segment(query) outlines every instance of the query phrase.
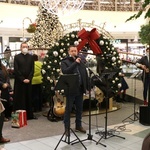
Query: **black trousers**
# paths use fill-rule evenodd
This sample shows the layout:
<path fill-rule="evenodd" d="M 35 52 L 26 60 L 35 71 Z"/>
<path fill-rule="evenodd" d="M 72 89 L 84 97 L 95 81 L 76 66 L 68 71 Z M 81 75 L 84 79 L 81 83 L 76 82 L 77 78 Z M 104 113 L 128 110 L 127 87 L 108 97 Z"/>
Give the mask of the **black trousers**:
<path fill-rule="evenodd" d="M 0 113 L 0 139 L 2 137 L 2 133 L 4 121 L 4 113 L 2 113 L 4 112 Z"/>
<path fill-rule="evenodd" d="M 143 87 L 144 85 L 143 93 L 143 97 L 145 101 L 147 99 L 147 95 L 149 87 L 150 82 L 150 78 L 145 78 L 143 81 Z"/>
<path fill-rule="evenodd" d="M 33 110 L 34 112 L 39 111 L 43 110 L 42 109 L 42 91 L 41 84 L 34 84 L 36 85 L 32 85 L 32 104 Z"/>

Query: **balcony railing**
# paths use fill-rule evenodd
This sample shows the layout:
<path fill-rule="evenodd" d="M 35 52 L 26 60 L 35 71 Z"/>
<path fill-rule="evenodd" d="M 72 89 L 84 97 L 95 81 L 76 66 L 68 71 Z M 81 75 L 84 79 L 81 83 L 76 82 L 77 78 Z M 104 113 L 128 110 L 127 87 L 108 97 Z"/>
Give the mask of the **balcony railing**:
<path fill-rule="evenodd" d="M 140 9 L 142 5 L 140 2 L 138 3 L 135 2 L 135 0 L 86 0 L 86 2 L 83 8 L 83 10 L 89 10 L 106 11 L 136 11 L 140 10 Z M 0 0 L 0 2 L 7 3 L 15 4 L 19 4 L 33 6 L 38 6 L 40 2 L 40 0 Z"/>

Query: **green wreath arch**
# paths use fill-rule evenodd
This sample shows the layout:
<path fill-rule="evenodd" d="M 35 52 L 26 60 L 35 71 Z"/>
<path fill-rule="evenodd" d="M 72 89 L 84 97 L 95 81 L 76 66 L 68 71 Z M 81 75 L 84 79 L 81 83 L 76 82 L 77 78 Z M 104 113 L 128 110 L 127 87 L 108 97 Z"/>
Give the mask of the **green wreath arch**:
<path fill-rule="evenodd" d="M 60 63 L 63 58 L 67 56 L 67 50 L 70 44 L 71 45 L 78 45 L 81 40 L 77 35 L 78 31 L 73 31 L 69 33 L 68 33 L 58 41 L 54 44 L 53 43 L 52 47 L 47 53 L 43 61 L 42 71 L 43 81 L 43 92 L 45 96 L 46 99 L 49 100 L 55 94 L 54 89 L 55 84 L 57 81 L 61 73 L 60 67 Z M 104 61 L 105 65 L 105 69 L 107 69 L 111 68 L 112 70 L 117 68 L 121 68 L 121 61 L 118 53 L 111 42 L 111 40 L 106 37 L 102 34 L 101 34 L 99 38 L 96 41 L 96 42 L 100 48 L 102 50 L 103 54 L 99 56 Z M 112 77 L 114 78 L 109 79 L 110 86 L 115 93 L 117 93 L 119 89 L 120 85 L 120 75 L 119 77 L 120 72 L 119 72 Z M 89 48 L 89 46 L 87 43 L 84 47 Z M 97 60 L 92 60 L 95 61 Z"/>

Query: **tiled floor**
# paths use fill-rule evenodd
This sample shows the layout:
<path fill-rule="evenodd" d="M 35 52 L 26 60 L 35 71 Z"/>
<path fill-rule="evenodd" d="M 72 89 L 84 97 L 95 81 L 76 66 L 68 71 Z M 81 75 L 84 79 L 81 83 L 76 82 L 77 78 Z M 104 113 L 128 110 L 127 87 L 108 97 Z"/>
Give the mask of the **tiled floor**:
<path fill-rule="evenodd" d="M 102 128 L 98 130 L 92 130 L 91 129 L 90 134 L 87 130 L 87 134 L 83 134 L 77 133 L 75 132 L 81 141 L 82 140 L 86 140 L 82 142 L 85 147 L 85 148 L 82 146 L 80 142 L 74 145 L 68 144 L 68 139 L 66 143 L 61 140 L 60 140 L 63 134 L 58 136 L 49 137 L 38 139 L 37 139 L 15 143 L 9 143 L 1 146 L 0 150 L 54 150 L 59 141 L 61 141 L 60 142 L 57 148 L 59 150 L 65 150 L 86 149 L 102 150 L 141 150 L 142 143 L 143 141 L 143 137 L 138 136 L 138 133 L 141 133 L 149 129 L 149 126 L 145 126 L 141 124 L 137 121 L 131 123 L 119 124 L 107 127 L 106 129 Z M 70 142 L 77 138 L 75 136 L 72 132 L 70 138 Z M 109 138 L 108 134 L 110 133 L 111 134 L 121 136 L 119 137 L 115 136 Z M 101 130 L 104 134 L 104 136 L 100 141 L 98 140 L 101 138 Z M 91 135 L 93 135 L 92 140 L 90 139 Z M 98 131 L 100 133 L 98 134 L 94 134 Z M 106 131 L 107 131 L 107 135 L 106 132 L 105 132 L 102 131 Z M 65 137 L 64 135 L 63 139 L 63 141 Z M 99 141 L 99 145 L 97 143 Z M 102 146 L 105 145 L 106 147 Z M 119 138 L 122 137 L 124 138 Z"/>
<path fill-rule="evenodd" d="M 94 134 L 97 132 L 97 128 L 96 130 L 92 129 L 89 135 L 89 131 L 87 131 L 87 134 L 83 134 L 77 133 L 77 137 L 78 136 L 80 140 L 86 140 L 82 142 L 86 148 L 88 150 L 92 149 L 97 150 L 141 150 L 143 139 L 150 131 L 150 126 L 145 126 L 139 123 L 139 121 L 133 121 L 129 120 L 129 121 L 124 123 L 110 126 L 107 127 L 107 133 L 112 133 L 120 136 L 125 138 L 125 139 L 118 137 L 115 136 L 110 138 L 108 136 L 105 140 L 103 137 L 100 141 L 99 140 L 100 139 L 102 135 L 100 134 Z M 58 136 L 54 136 L 37 139 L 29 140 L 28 141 L 14 142 L 8 143 L 4 145 L 0 145 L 0 150 L 54 150 L 59 141 L 60 141 L 60 142 L 57 148 L 59 150 L 75 150 L 86 149 L 80 144 L 82 143 L 74 144 L 75 145 L 68 144 L 60 140 L 61 136 L 62 137 L 63 132 L 62 130 L 62 134 Z M 134 81 L 130 79 L 127 79 L 128 83 L 130 87 L 128 91 L 127 91 L 129 95 L 137 97 L 141 99 L 142 99 L 141 85 L 141 81 L 136 81 L 136 87 Z M 73 133 L 72 132 L 70 139 L 70 141 L 76 139 Z M 101 131 L 106 131 L 105 128 L 101 128 L 98 130 L 101 134 Z M 93 134 L 92 140 L 86 139 Z M 136 88 L 136 96 L 134 92 Z M 100 142 L 100 144 L 96 144 L 98 141 Z M 109 114 L 109 119 L 111 115 L 112 114 Z M 103 144 L 107 146 L 105 148 Z"/>

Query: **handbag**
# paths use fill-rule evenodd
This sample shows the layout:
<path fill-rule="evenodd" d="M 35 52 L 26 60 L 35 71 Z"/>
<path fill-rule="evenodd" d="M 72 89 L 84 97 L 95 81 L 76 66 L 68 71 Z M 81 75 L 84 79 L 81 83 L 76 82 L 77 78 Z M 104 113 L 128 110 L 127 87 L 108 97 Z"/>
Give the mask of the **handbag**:
<path fill-rule="evenodd" d="M 27 121 L 26 110 L 17 110 L 14 112 L 12 112 L 11 117 L 11 127 L 18 128 L 22 127 L 27 125 Z"/>
<path fill-rule="evenodd" d="M 2 113 L 5 109 L 1 101 L 0 102 L 0 113 Z"/>

